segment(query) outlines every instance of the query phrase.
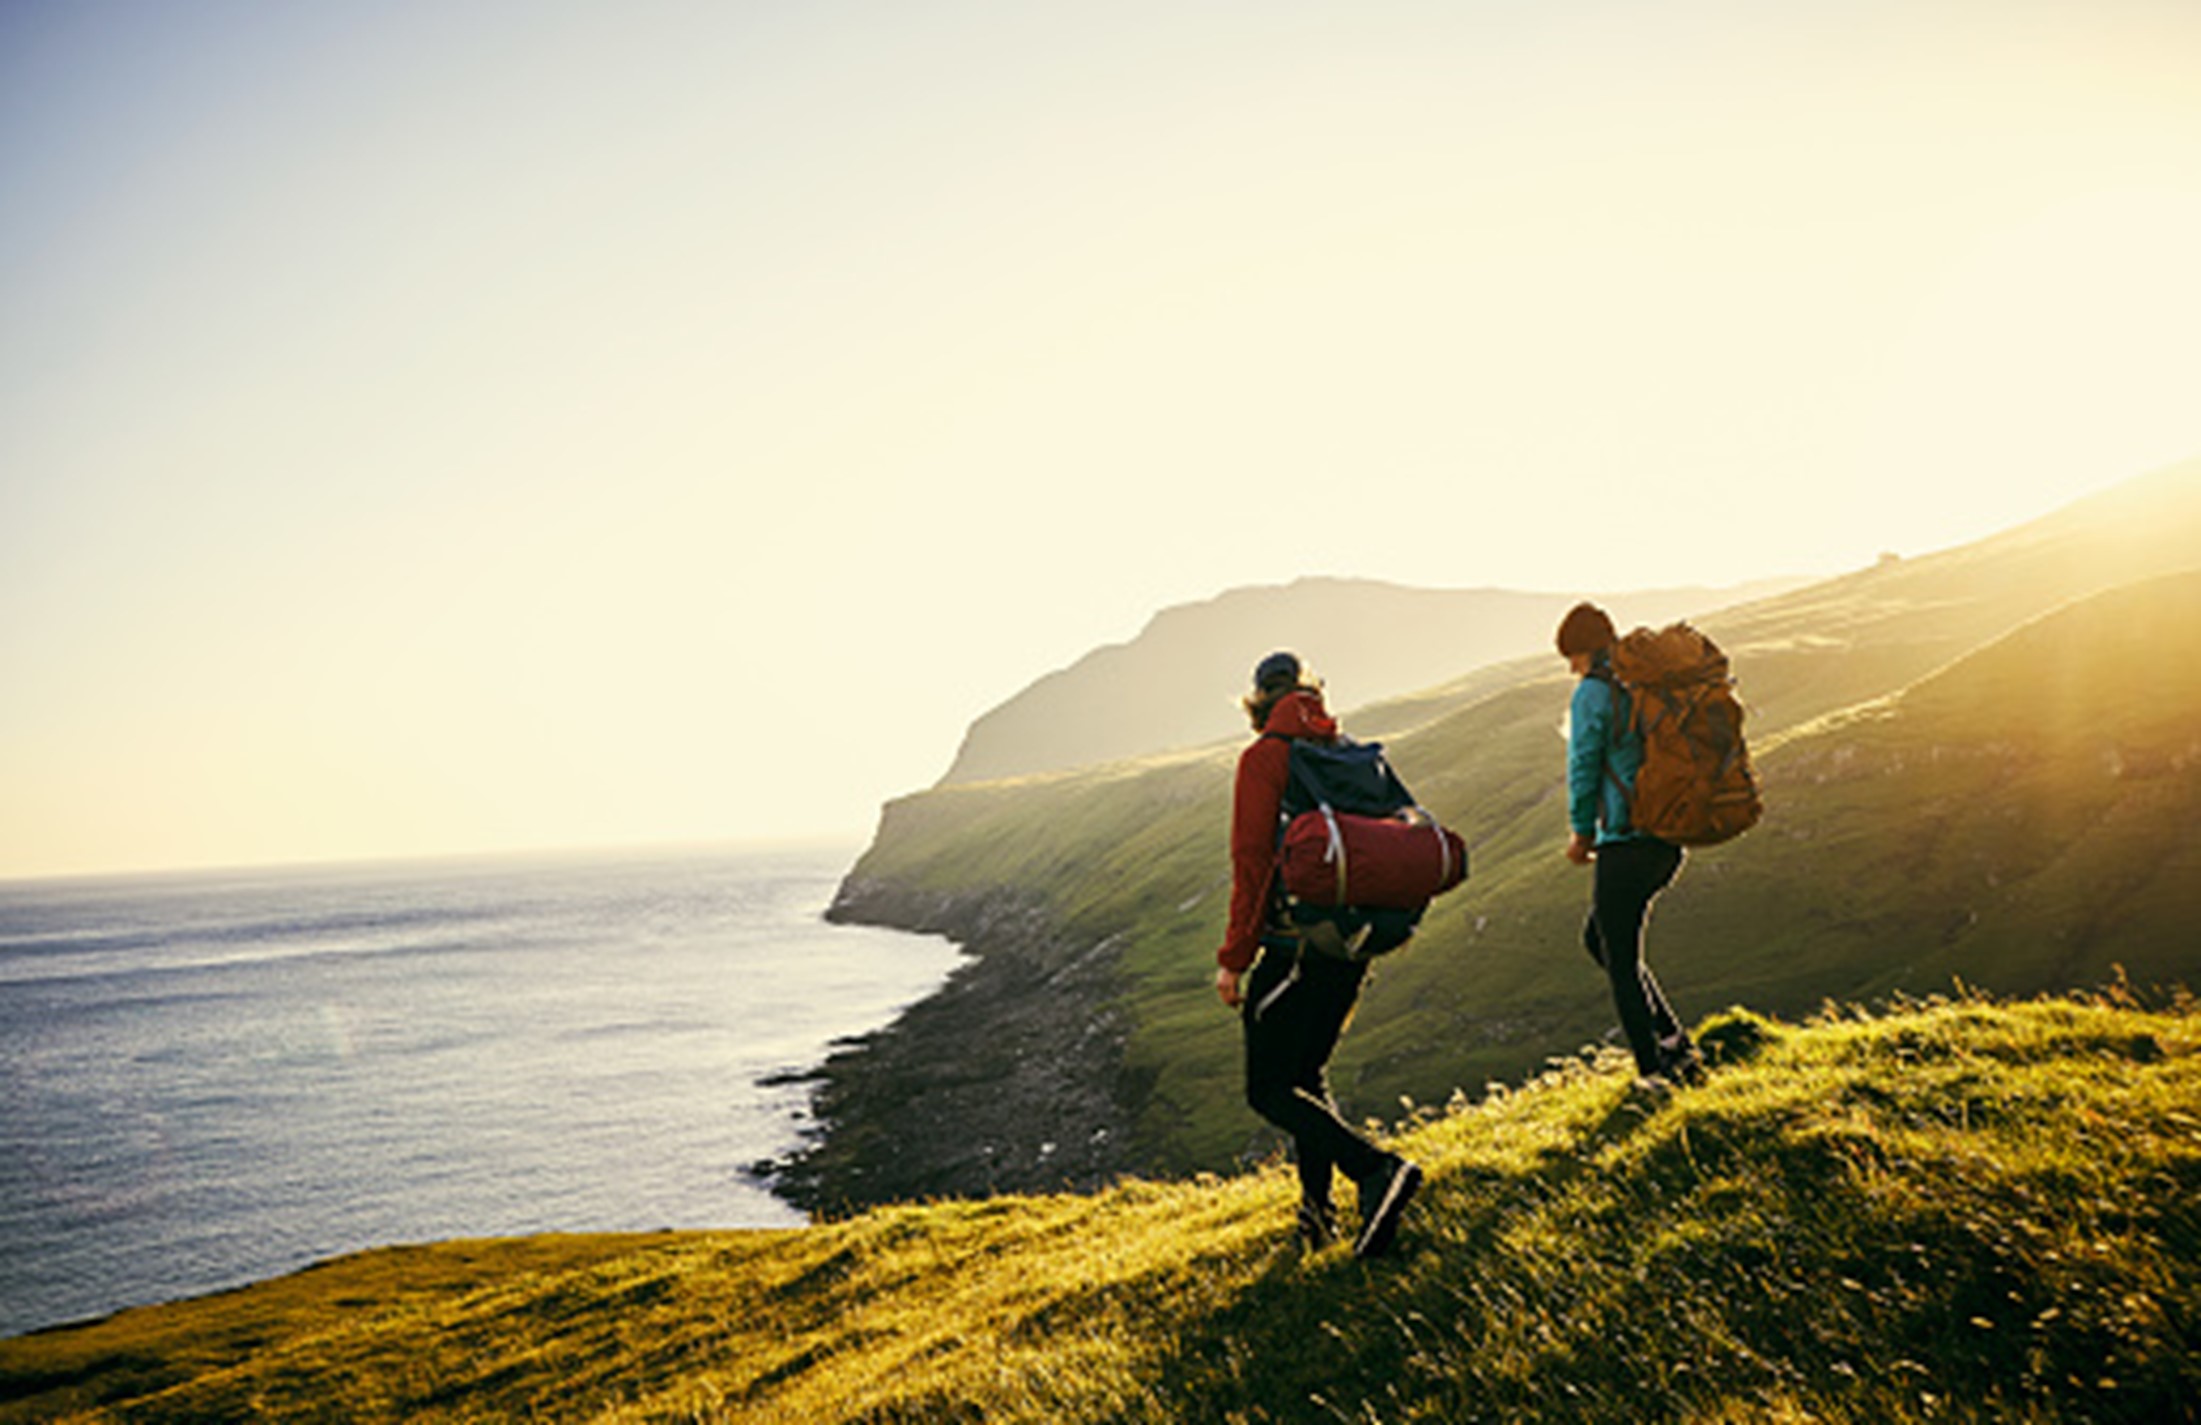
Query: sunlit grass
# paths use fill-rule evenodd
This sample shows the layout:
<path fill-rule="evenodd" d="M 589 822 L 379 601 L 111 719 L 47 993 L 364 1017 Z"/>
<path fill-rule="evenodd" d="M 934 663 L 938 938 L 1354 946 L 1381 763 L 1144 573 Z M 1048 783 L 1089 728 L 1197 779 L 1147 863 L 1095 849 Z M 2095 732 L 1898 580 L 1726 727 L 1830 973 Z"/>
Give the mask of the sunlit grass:
<path fill-rule="evenodd" d="M 0 1343 L 0 1418 L 167 1419 L 251 1418 L 863 1421 L 2146 1420 L 2181 1418 L 2201 1380 L 2190 1342 L 2201 1311 L 2201 1025 L 2189 1000 L 2146 1009 L 2118 993 L 2012 1004 L 1969 998 L 1827 1013 L 1796 1026 L 1733 1010 L 1700 1027 L 1722 1060 L 1704 1089 L 1646 1095 L 1613 1053 L 1572 1055 L 1516 1089 L 1417 1113 L 1394 1131 L 1430 1176 L 1394 1257 L 1362 1264 L 1341 1246 L 1306 1256 L 1289 1239 L 1294 1182 L 1279 1163 L 1224 1180 L 1125 1183 L 1099 1194 L 908 1205 L 792 1231 L 466 1243 L 371 1253 L 249 1290 Z"/>

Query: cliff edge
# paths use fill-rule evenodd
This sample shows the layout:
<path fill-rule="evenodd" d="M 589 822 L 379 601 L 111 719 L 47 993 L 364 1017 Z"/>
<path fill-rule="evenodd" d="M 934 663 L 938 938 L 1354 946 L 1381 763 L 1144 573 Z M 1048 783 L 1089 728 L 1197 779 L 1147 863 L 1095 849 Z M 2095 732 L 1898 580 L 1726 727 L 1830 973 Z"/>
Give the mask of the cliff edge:
<path fill-rule="evenodd" d="M 1087 940 L 1064 931 L 1031 899 L 997 887 L 973 893 L 923 892 L 883 879 L 851 875 L 827 915 L 831 920 L 947 935 L 971 955 L 940 990 L 881 1031 L 850 1039 L 822 1066 L 813 1110 L 820 1132 L 797 1156 L 766 1167 L 775 1191 L 809 1212 L 837 1214 L 890 1202 L 1099 1187 L 1119 1175 L 1142 1087 L 1126 1069 L 1115 939 Z"/>

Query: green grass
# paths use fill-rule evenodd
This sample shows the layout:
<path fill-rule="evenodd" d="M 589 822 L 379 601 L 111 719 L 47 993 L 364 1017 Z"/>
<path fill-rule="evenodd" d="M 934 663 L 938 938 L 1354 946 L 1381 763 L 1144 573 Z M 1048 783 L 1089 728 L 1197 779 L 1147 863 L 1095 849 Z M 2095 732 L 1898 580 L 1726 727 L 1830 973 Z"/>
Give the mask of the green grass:
<path fill-rule="evenodd" d="M 1393 1258 L 1361 1264 L 1342 1246 L 1304 1255 L 1288 1239 L 1295 1185 L 1279 1163 L 1221 1180 L 1125 1183 L 1098 1194 L 896 1206 L 801 1230 L 459 1243 L 367 1253 L 259 1287 L 0 1342 L 0 1419 L 164 1420 L 1207 1421 L 2150 1421 L 2191 1418 L 2201 1367 L 2201 1015 L 2185 995 L 2150 1007 L 2118 991 L 2022 1002 L 1965 997 L 1826 1011 L 1797 1025 L 1730 1010 L 1699 1026 L 1720 1056 L 1708 1086 L 1663 1098 L 1641 1093 L 1611 1052 L 1570 1055 L 1513 1090 L 1412 1115 L 1395 1137 L 1430 1173 Z"/>

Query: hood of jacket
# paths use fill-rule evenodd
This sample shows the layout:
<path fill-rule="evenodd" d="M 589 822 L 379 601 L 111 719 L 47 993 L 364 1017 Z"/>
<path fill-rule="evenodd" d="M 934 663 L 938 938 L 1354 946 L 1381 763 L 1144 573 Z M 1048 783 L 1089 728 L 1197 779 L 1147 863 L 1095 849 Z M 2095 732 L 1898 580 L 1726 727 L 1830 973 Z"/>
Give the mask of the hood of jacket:
<path fill-rule="evenodd" d="M 1270 712 L 1263 728 L 1264 733 L 1329 741 L 1335 739 L 1339 732 L 1339 722 L 1327 713 L 1320 692 L 1302 690 L 1285 695 Z"/>

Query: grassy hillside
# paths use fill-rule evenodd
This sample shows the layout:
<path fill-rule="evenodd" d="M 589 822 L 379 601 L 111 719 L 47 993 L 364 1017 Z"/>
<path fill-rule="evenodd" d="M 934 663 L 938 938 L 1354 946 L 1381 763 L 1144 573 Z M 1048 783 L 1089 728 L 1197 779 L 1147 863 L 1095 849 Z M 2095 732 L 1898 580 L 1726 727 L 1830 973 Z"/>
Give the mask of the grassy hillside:
<path fill-rule="evenodd" d="M 1765 825 L 1737 843 L 1698 855 L 1658 912 L 1653 959 L 1683 1012 L 1732 1001 L 1794 1015 L 1828 997 L 1947 988 L 1954 976 L 2020 993 L 2093 982 L 2119 961 L 2152 978 L 2193 978 L 2201 955 L 2187 929 L 2201 910 L 2191 828 L 2201 816 L 2201 776 L 2189 730 L 2201 724 L 2201 636 L 2193 578 L 2169 576 L 2201 561 L 2201 462 L 2145 479 L 1975 546 L 1880 567 L 1706 620 L 1737 662 L 1771 806 Z M 1110 1012 L 1123 1022 L 1124 1081 L 1140 1086 L 1136 1130 L 1119 1164 L 1151 1171 L 1222 1167 L 1270 1142 L 1238 1097 L 1238 1031 L 1207 988 L 1224 915 L 1227 802 L 1233 750 L 938 790 L 893 803 L 850 883 L 854 910 L 887 886 L 945 905 L 962 896 L 1010 892 L 1041 908 L 1060 932 L 1116 965 Z M 1358 1111 L 1387 1113 L 1402 1095 L 1426 1102 L 1514 1076 L 1612 1024 L 1604 982 L 1577 947 L 1588 876 L 1560 861 L 1562 720 L 1570 683 L 1555 657 L 1475 672 L 1449 688 L 1348 716 L 1349 730 L 1382 737 L 1421 798 L 1468 837 L 1476 869 L 1469 886 L 1437 904 L 1413 948 L 1383 963 L 1337 1064 L 1337 1088 Z M 1031 1185 L 1046 1180 L 1035 1144 L 1003 1143 L 998 1160 L 1032 1163 Z M 836 1072 L 861 1075 L 861 1055 Z"/>
<path fill-rule="evenodd" d="M 2183 929 L 2201 909 L 2201 855 L 2184 829 L 2201 821 L 2201 574 L 2185 574 L 2101 594 L 2045 616 L 1899 693 L 1775 736 L 1760 761 L 1770 810 L 1765 825 L 1735 844 L 1695 855 L 1653 926 L 1654 961 L 1681 1006 L 1738 1002 L 1793 1014 L 1823 999 L 1944 988 L 1955 979 L 2015 993 L 2097 982 L 2120 964 L 2145 981 L 2189 980 L 2201 973 L 2201 949 Z M 1391 967 L 1369 1003 L 1360 1073 L 1374 1094 L 1435 1091 L 1413 1079 L 1421 1066 L 1453 1059 L 1461 1084 L 1485 1066 L 1506 1073 L 1509 1047 L 1610 1023 L 1601 985 L 1573 945 L 1585 885 L 1556 864 L 1542 815 L 1510 818 L 1481 850 L 1492 880 L 1445 912 L 1423 943 Z M 1506 749 L 1498 728 L 1467 728 L 1469 742 Z"/>
<path fill-rule="evenodd" d="M 537 1239 L 394 1249 L 353 1257 L 254 1288 L 0 1342 L 0 1421 L 398 1420 L 1239 1422 L 1356 1421 L 2156 1421 L 2192 1418 L 2201 1362 L 2201 1016 L 2187 997 L 2150 1008 L 2118 992 L 2013 1004 L 1972 997 L 1827 1013 L 1795 1026 L 1732 1010 L 1700 1027 L 1719 1055 L 1709 1085 L 1665 1098 L 1642 1094 L 1613 1054 L 1573 1056 L 1486 1102 L 1419 1114 L 1397 1139 L 1430 1173 L 1393 1257 L 1360 1264 L 1342 1246 L 1304 1256 L 1288 1237 L 1295 1185 L 1279 1164 L 1224 1181 L 1127 1182 L 1099 1194 L 897 1206 L 799 1231 Z"/>

